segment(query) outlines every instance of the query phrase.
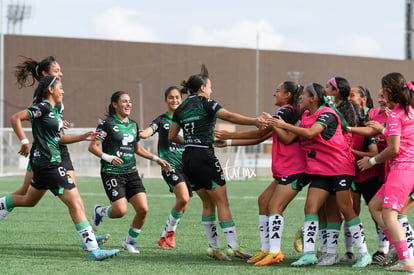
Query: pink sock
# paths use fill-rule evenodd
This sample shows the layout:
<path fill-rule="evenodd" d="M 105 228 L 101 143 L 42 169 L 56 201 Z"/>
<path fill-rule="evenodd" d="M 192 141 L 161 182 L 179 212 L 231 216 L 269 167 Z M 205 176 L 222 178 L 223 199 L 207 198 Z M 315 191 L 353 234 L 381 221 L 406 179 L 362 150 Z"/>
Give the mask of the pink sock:
<path fill-rule="evenodd" d="M 408 246 L 406 240 L 400 240 L 402 241 L 398 241 L 394 242 L 394 245 L 398 254 L 399 260 L 402 261 L 400 260 L 410 259 L 410 255 L 408 250 Z"/>
<path fill-rule="evenodd" d="M 383 231 L 389 242 L 390 247 L 392 244 L 393 246 L 393 242 L 389 233 L 388 229 L 383 229 Z"/>

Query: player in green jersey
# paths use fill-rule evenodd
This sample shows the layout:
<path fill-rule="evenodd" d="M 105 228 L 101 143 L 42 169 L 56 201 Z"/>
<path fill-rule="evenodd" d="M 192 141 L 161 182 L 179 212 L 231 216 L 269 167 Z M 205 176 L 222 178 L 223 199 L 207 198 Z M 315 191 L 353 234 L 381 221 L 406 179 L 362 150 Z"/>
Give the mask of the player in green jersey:
<path fill-rule="evenodd" d="M 55 76 L 62 80 L 63 73 L 60 65 L 53 56 L 49 56 L 39 61 L 37 61 L 31 58 L 23 57 L 24 58 L 23 62 L 19 63 L 15 68 L 14 74 L 19 88 L 29 87 L 40 81 L 43 77 L 48 75 Z M 60 144 L 60 148 L 62 163 L 62 165 L 67 171 L 76 186 L 77 184 L 74 168 L 70 156 L 67 145 L 63 144 Z M 30 185 L 30 183 L 33 177 L 33 172 L 31 168 L 31 160 L 33 157 L 33 152 L 34 148 L 32 145 L 32 151 L 30 154 L 29 162 L 23 184 L 19 189 L 12 193 L 18 195 L 25 195 Z M 22 145 L 18 153 L 25 157 L 29 156 L 30 144 L 28 138 L 21 141 Z M 69 123 L 63 119 L 63 114 L 64 106 L 62 101 L 61 103 L 57 103 L 56 108 L 64 123 L 64 129 Z M 100 246 L 106 242 L 110 238 L 110 234 L 96 235 L 96 237 Z M 4 219 L 9 213 L 7 210 L 0 210 L 0 219 Z M 37 96 L 35 92 L 33 96 L 33 102 Z M 86 248 L 85 244 L 81 245 L 85 250 Z"/>
<path fill-rule="evenodd" d="M 140 253 L 136 246 L 136 239 L 140 233 L 146 219 L 148 208 L 146 193 L 140 177 L 139 177 L 136 165 L 135 153 L 147 159 L 154 161 L 166 170 L 171 170 L 170 166 L 167 162 L 144 149 L 139 142 L 139 131 L 138 124 L 133 120 L 129 118 L 132 107 L 130 96 L 126 92 L 118 91 L 112 94 L 110 103 L 108 109 L 107 118 L 98 125 L 97 130 L 99 134 L 98 138 L 90 143 L 89 151 L 101 159 L 101 177 L 105 191 L 111 202 L 108 206 L 95 205 L 93 209 L 92 220 L 92 227 L 97 232 L 103 217 L 114 218 L 121 218 L 127 213 L 127 200 L 133 206 L 136 212 L 129 230 L 125 238 L 122 242 L 122 247 L 130 253 Z M 102 150 L 99 148 L 102 144 Z"/>
<path fill-rule="evenodd" d="M 89 258 L 95 261 L 110 258 L 117 254 L 120 250 L 101 250 L 98 245 L 96 238 L 91 226 L 86 218 L 83 201 L 76 186 L 65 168 L 62 164 L 60 144 L 66 144 L 76 142 L 83 140 L 92 140 L 96 138 L 97 134 L 91 131 L 83 135 L 75 136 L 62 135 L 61 130 L 63 126 L 63 122 L 56 107 L 62 101 L 64 92 L 61 81 L 55 76 L 45 76 L 40 80 L 39 85 L 35 92 L 38 96 L 31 107 L 16 114 L 12 118 L 12 126 L 16 134 L 20 140 L 27 139 L 22 126 L 22 121 L 29 120 L 32 122 L 32 130 L 34 141 L 34 149 L 32 162 L 33 178 L 29 187 L 25 195 L 10 195 L 0 198 L 0 210 L 7 210 L 9 213 L 15 207 L 34 207 L 44 195 L 48 189 L 64 203 L 68 208 L 70 215 L 74 222 L 79 235 L 89 252 Z"/>
<path fill-rule="evenodd" d="M 186 209 L 192 195 L 191 187 L 188 180 L 182 170 L 182 154 L 184 150 L 184 146 L 180 144 L 177 144 L 168 140 L 168 136 L 173 114 L 182 101 L 181 93 L 177 87 L 171 86 L 166 89 L 164 96 L 168 111 L 154 119 L 148 127 L 140 132 L 140 138 L 148 138 L 158 132 L 158 153 L 160 157 L 166 160 L 170 164 L 172 169 L 169 172 L 162 168 L 162 175 L 169 187 L 170 192 L 174 193 L 176 197 L 175 203 L 167 219 L 166 224 L 158 241 L 158 245 L 164 249 L 170 249 L 170 247 L 175 247 L 175 232 L 183 214 Z"/>
<path fill-rule="evenodd" d="M 182 93 L 190 93 L 189 97 L 175 110 L 169 134 L 169 139 L 174 142 L 184 144 L 185 148 L 182 159 L 184 171 L 203 203 L 202 222 L 209 242 L 208 255 L 219 260 L 230 260 L 230 258 L 221 253 L 216 226 L 216 207 L 219 222 L 227 241 L 228 247 L 227 251 L 228 255 L 246 259 L 252 256 L 240 250 L 235 225 L 230 211 L 226 188 L 226 183 L 221 165 L 214 153 L 214 130 L 217 117 L 233 123 L 247 125 L 259 125 L 259 119 L 250 118 L 230 112 L 223 108 L 216 102 L 209 98 L 212 92 L 211 83 L 207 70 L 203 64 L 201 74 L 192 75 L 187 81 L 183 81 Z M 179 135 L 179 130 L 183 128 L 184 136 Z"/>

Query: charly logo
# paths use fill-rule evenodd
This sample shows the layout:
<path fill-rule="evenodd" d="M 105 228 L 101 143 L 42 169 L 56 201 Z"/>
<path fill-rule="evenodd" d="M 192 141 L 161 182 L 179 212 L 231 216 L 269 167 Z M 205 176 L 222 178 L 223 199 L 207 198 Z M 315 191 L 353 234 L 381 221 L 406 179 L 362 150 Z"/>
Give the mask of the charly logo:
<path fill-rule="evenodd" d="M 229 160 L 227 160 L 223 169 L 223 170 L 226 180 L 233 180 L 248 179 L 254 177 L 256 177 L 256 173 L 254 169 L 253 168 L 236 166 L 229 166 Z"/>

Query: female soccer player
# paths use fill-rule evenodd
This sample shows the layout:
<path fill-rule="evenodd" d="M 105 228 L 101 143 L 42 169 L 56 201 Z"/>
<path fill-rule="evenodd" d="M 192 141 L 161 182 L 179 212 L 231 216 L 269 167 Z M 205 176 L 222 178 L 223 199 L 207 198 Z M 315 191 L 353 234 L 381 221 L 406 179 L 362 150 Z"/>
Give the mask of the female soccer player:
<path fill-rule="evenodd" d="M 330 194 L 335 194 L 337 206 L 345 217 L 355 242 L 359 249 L 360 255 L 353 267 L 363 267 L 371 263 L 371 257 L 368 253 L 362 224 L 359 218 L 355 213 L 350 198 L 349 189 L 353 181 L 355 171 L 352 154 L 342 132 L 340 119 L 333 109 L 324 106 L 325 89 L 320 84 L 312 83 L 306 86 L 301 97 L 301 110 L 305 110 L 302 116 L 298 127 L 285 122 L 280 118 L 272 118 L 270 123 L 274 126 L 285 129 L 299 137 L 299 142 L 302 148 L 306 153 L 306 164 L 305 173 L 311 175 L 311 184 L 309 188 L 305 208 L 304 241 L 304 255 L 298 260 L 292 263 L 293 266 L 302 266 L 317 263 L 315 248 L 316 235 L 318 231 L 318 212 Z"/>
<path fill-rule="evenodd" d="M 27 139 L 22 127 L 22 121 L 27 120 L 32 120 L 32 131 L 34 139 L 33 148 L 33 157 L 31 161 L 33 176 L 31 183 L 25 195 L 19 195 L 15 194 L 0 198 L 0 209 L 5 209 L 9 211 L 15 207 L 34 207 L 46 192 L 49 189 L 54 195 L 59 197 L 68 208 L 70 215 L 74 222 L 79 235 L 89 252 L 90 259 L 94 261 L 101 260 L 112 257 L 118 253 L 119 249 L 109 250 L 101 250 L 98 246 L 94 233 L 86 217 L 83 202 L 79 194 L 77 187 L 62 165 L 61 157 L 60 144 L 64 144 L 76 142 L 83 140 L 92 140 L 96 138 L 96 134 L 91 132 L 78 136 L 69 136 L 61 134 L 63 123 L 56 105 L 62 102 L 64 92 L 61 81 L 55 76 L 45 76 L 40 81 L 35 93 L 37 95 L 33 105 L 27 109 L 16 114 L 12 118 L 12 126 L 16 134 L 21 141 Z"/>
<path fill-rule="evenodd" d="M 231 143 L 232 146 L 257 144 L 268 138 L 269 136 L 273 136 L 272 154 L 272 171 L 274 179 L 270 185 L 263 191 L 258 200 L 259 210 L 259 226 L 260 232 L 261 248 L 248 262 L 259 266 L 268 265 L 284 261 L 284 256 L 281 250 L 281 243 L 284 226 L 284 220 L 283 213 L 287 206 L 293 199 L 309 182 L 308 178 L 305 174 L 305 153 L 301 149 L 297 138 L 290 141 L 287 132 L 277 127 L 273 128 L 270 126 L 262 130 L 258 130 L 232 133 L 224 131 L 216 131 L 216 137 L 224 139 L 232 139 L 223 144 Z M 286 81 L 278 85 L 274 95 L 276 99 L 275 105 L 280 106 L 273 117 L 280 117 L 285 121 L 293 125 L 296 123 L 300 115 L 299 104 L 299 97 L 303 90 L 303 87 L 291 81 Z"/>
<path fill-rule="evenodd" d="M 182 101 L 181 93 L 178 87 L 172 86 L 166 89 L 164 96 L 168 111 L 154 119 L 151 123 L 149 127 L 140 132 L 140 138 L 144 139 L 157 133 L 159 137 L 158 142 L 158 151 L 159 157 L 166 160 L 170 165 L 172 169 L 169 171 L 162 169 L 162 175 L 168 186 L 170 191 L 174 193 L 176 197 L 175 203 L 167 219 L 166 224 L 158 241 L 158 245 L 164 249 L 168 249 L 171 247 L 175 247 L 175 232 L 182 216 L 186 209 L 192 195 L 191 187 L 182 170 L 182 154 L 184 150 L 184 146 L 180 144 L 177 144 L 168 140 L 168 135 L 171 124 L 173 114 Z"/>
<path fill-rule="evenodd" d="M 19 88 L 29 87 L 40 81 L 43 77 L 48 75 L 55 76 L 62 80 L 63 74 L 60 65 L 53 56 L 49 56 L 38 62 L 31 58 L 24 57 L 24 61 L 18 64 L 15 69 L 14 73 Z M 60 144 L 62 165 L 67 171 L 76 186 L 77 184 L 74 168 L 72 164 L 68 148 L 66 144 Z M 31 170 L 30 160 L 29 162 L 23 184 L 19 189 L 11 194 L 21 195 L 25 195 L 30 185 L 31 180 L 33 177 L 33 173 Z M 29 140 L 23 140 L 19 153 L 23 156 L 27 157 L 29 155 L 30 147 Z M 56 109 L 59 113 L 64 124 L 64 129 L 69 123 L 63 119 L 64 106 L 62 102 L 56 104 Z M 97 235 L 96 238 L 100 246 L 106 242 L 110 238 L 110 234 L 104 234 L 102 235 Z M 0 210 L 0 219 L 4 219 L 9 213 L 7 210 Z M 37 96 L 36 91 L 33 95 L 33 101 L 35 101 Z M 30 159 L 33 157 L 33 151 L 30 155 Z M 85 243 L 81 246 L 86 249 Z"/>
<path fill-rule="evenodd" d="M 398 221 L 398 215 L 406 202 L 407 198 L 414 189 L 414 166 L 412 162 L 414 155 L 413 149 L 414 143 L 414 98 L 413 100 L 414 87 L 408 84 L 400 73 L 391 73 L 384 76 L 381 81 L 383 91 L 386 99 L 392 110 L 387 120 L 387 124 L 385 130 L 385 134 L 388 138 L 388 144 L 387 148 L 377 155 L 370 158 L 366 157 L 358 161 L 359 168 L 365 170 L 377 164 L 388 160 L 389 170 L 384 184 L 371 201 L 369 205 L 370 210 L 376 221 L 384 230 L 384 232 L 393 243 L 399 258 L 399 263 L 385 269 L 389 271 L 396 271 L 413 270 L 414 266 L 410 260 L 410 254 L 408 250 L 405 232 Z"/>
<path fill-rule="evenodd" d="M 210 98 L 212 91 L 211 82 L 207 70 L 203 64 L 201 73 L 190 76 L 188 80 L 182 82 L 182 93 L 190 93 L 189 97 L 177 108 L 174 114 L 168 139 L 176 143 L 184 144 L 183 163 L 184 173 L 189 179 L 195 190 L 201 199 L 203 204 L 202 221 L 209 243 L 208 255 L 218 260 L 230 260 L 230 258 L 221 253 L 216 226 L 216 207 L 219 222 L 228 243 L 227 253 L 243 259 L 251 258 L 251 255 L 241 251 L 238 242 L 235 224 L 230 211 L 224 175 L 220 164 L 214 153 L 214 130 L 216 117 L 234 123 L 246 125 L 259 125 L 258 119 L 245 117 L 238 114 L 232 113 L 221 107 L 221 105 Z M 184 132 L 184 137 L 179 136 L 180 127 Z"/>
<path fill-rule="evenodd" d="M 92 222 L 92 227 L 97 232 L 103 217 L 116 218 L 121 218 L 127 213 L 127 200 L 133 206 L 136 212 L 129 230 L 125 238 L 122 242 L 122 247 L 130 253 L 140 253 L 136 246 L 136 238 L 138 237 L 145 222 L 148 210 L 147 198 L 143 184 L 137 170 L 136 165 L 135 153 L 145 158 L 156 162 L 165 169 L 170 170 L 169 164 L 146 150 L 139 144 L 139 128 L 137 123 L 133 120 L 129 118 L 132 107 L 130 96 L 126 92 L 120 91 L 116 91 L 111 97 L 106 119 L 98 125 L 96 130 L 99 134 L 98 138 L 90 143 L 89 148 L 90 152 L 101 159 L 101 177 L 104 188 L 111 204 L 107 206 L 96 205 L 93 207 Z M 102 144 L 102 150 L 98 147 Z"/>

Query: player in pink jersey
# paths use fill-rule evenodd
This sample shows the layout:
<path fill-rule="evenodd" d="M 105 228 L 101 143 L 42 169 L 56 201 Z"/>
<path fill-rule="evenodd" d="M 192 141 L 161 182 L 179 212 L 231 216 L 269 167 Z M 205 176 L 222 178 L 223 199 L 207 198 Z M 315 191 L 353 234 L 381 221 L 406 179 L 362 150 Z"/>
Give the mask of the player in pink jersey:
<path fill-rule="evenodd" d="M 414 189 L 414 98 L 414 88 L 410 83 L 408 84 L 400 73 L 390 73 L 383 77 L 381 81 L 384 95 L 390 107 L 394 107 L 389 115 L 384 133 L 388 139 L 388 144 L 387 148 L 377 155 L 370 158 L 366 157 L 358 161 L 358 165 L 361 170 L 367 169 L 373 166 L 377 163 L 388 161 L 389 165 L 389 170 L 384 184 L 371 201 L 369 205 L 370 210 L 376 221 L 383 229 L 389 240 L 393 242 L 395 248 L 398 254 L 399 262 L 395 265 L 385 269 L 389 271 L 397 271 L 414 270 L 414 266 L 410 259 L 405 233 L 398 220 L 398 215 L 406 202 L 407 198 Z"/>
<path fill-rule="evenodd" d="M 355 173 L 352 154 L 342 133 L 340 119 L 333 109 L 325 106 L 326 91 L 320 84 L 312 83 L 306 86 L 300 100 L 300 107 L 303 112 L 299 127 L 286 123 L 281 119 L 274 118 L 268 123 L 274 126 L 288 130 L 290 134 L 298 136 L 301 147 L 306 153 L 306 164 L 305 173 L 310 174 L 312 180 L 308 192 L 305 208 L 304 239 L 304 255 L 298 260 L 292 263 L 293 266 L 302 266 L 314 264 L 318 261 L 315 251 L 316 236 L 318 231 L 318 212 L 330 194 L 336 194 L 336 204 L 345 217 L 360 253 L 359 257 L 353 267 L 364 267 L 371 263 L 371 256 L 368 254 L 363 227 L 352 206 L 349 190 L 354 178 Z"/>
<path fill-rule="evenodd" d="M 232 133 L 224 131 L 216 131 L 216 137 L 235 140 L 228 141 L 232 146 L 257 144 L 273 135 L 272 156 L 272 170 L 274 179 L 270 185 L 263 191 L 258 200 L 259 208 L 259 222 L 261 245 L 261 249 L 248 262 L 259 266 L 268 265 L 281 262 L 285 259 L 281 249 L 281 243 L 284 226 L 284 220 L 283 213 L 287 206 L 309 181 L 309 177 L 305 173 L 305 155 L 299 144 L 298 139 L 289 139 L 286 131 L 279 128 L 268 127 L 262 130 L 248 131 Z M 296 123 L 300 113 L 298 101 L 299 95 L 302 93 L 303 87 L 291 81 L 285 81 L 278 86 L 274 94 L 276 100 L 275 105 L 280 106 L 273 117 L 280 117 L 292 125 Z"/>

